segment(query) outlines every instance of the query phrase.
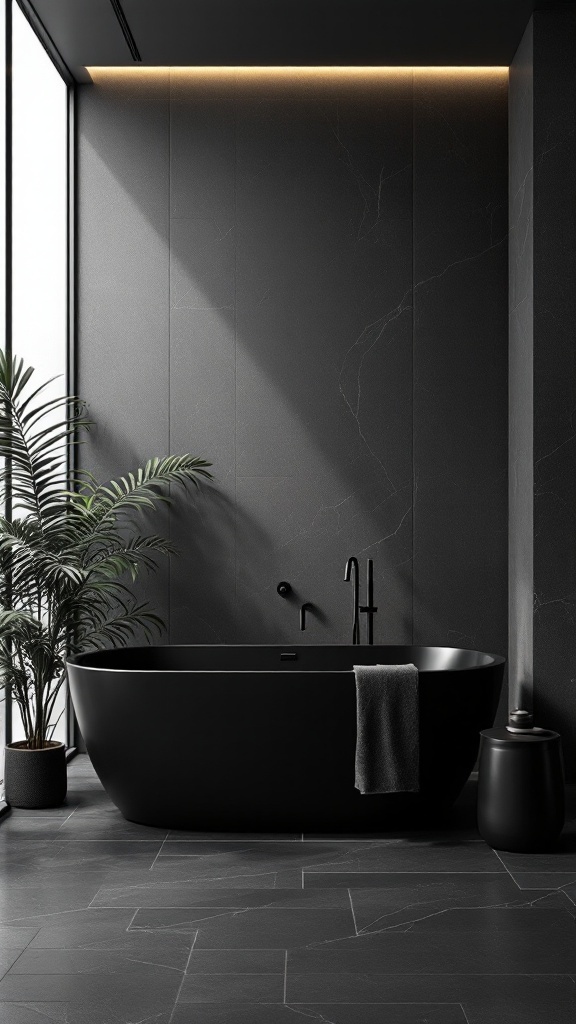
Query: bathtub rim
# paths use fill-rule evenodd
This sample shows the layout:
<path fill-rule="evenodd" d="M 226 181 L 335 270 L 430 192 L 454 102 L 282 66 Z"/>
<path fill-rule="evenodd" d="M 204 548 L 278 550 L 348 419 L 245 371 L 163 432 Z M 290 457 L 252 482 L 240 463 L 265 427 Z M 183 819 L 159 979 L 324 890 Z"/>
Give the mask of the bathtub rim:
<path fill-rule="evenodd" d="M 177 675 L 200 674 L 243 674 L 252 675 L 278 672 L 284 675 L 293 672 L 300 675 L 311 674 L 353 674 L 353 669 L 304 669 L 293 667 L 283 669 L 269 668 L 260 669 L 200 668 L 130 668 L 124 667 L 114 668 L 103 666 L 86 664 L 85 660 L 102 653 L 123 650 L 146 651 L 151 648 L 160 649 L 187 648 L 204 651 L 222 648 L 240 648 L 244 650 L 274 649 L 282 652 L 289 653 L 294 650 L 305 650 L 311 648 L 345 648 L 354 650 L 356 645 L 343 644 L 165 644 L 140 645 L 118 648 L 104 648 L 68 657 L 65 664 L 88 671 L 127 674 L 173 674 Z M 370 646 L 387 648 L 404 647 L 480 655 L 491 660 L 484 663 L 464 667 L 460 666 L 420 669 L 420 673 L 433 674 L 448 674 L 456 672 L 471 672 L 495 667 L 506 663 L 507 659 L 503 656 L 468 648 L 458 648 L 436 645 L 392 644 L 375 644 Z M 361 649 L 370 645 L 357 645 Z"/>

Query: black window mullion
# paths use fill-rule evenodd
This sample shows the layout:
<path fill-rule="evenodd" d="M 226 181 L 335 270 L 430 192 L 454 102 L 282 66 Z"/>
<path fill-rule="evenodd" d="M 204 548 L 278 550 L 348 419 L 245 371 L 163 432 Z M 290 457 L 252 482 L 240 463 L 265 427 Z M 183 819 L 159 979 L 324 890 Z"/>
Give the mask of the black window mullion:
<path fill-rule="evenodd" d="M 76 90 L 73 82 L 68 82 L 67 139 L 67 313 L 66 390 L 68 394 L 76 394 L 76 266 Z M 68 683 L 66 681 L 66 693 L 67 745 L 69 749 L 76 746 L 77 725 L 74 710 L 69 693 Z M 74 478 L 76 469 L 75 446 L 69 443 L 67 454 L 67 467 L 69 479 Z"/>
<path fill-rule="evenodd" d="M 5 352 L 8 359 L 12 358 L 12 0 L 4 0 L 5 13 L 5 194 L 4 198 L 5 206 Z M 4 689 L 5 709 L 5 740 L 8 744 L 12 738 L 12 699 L 10 687 Z M 12 513 L 12 505 L 10 481 L 8 477 L 6 484 L 5 517 L 10 520 Z M 10 581 L 7 580 L 8 604 L 10 597 Z"/>

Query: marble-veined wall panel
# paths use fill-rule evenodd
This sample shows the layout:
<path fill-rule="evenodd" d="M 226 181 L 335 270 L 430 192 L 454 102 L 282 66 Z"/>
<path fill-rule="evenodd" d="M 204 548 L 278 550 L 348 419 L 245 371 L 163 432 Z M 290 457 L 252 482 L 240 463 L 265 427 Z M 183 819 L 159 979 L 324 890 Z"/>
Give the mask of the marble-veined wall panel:
<path fill-rule="evenodd" d="M 416 642 L 466 647 L 507 654 L 507 149 L 507 77 L 504 73 L 420 73 L 415 76 L 414 137 L 414 633 Z"/>
<path fill-rule="evenodd" d="M 295 76 L 238 85 L 237 151 L 237 461 L 239 509 L 262 527 L 257 546 L 238 544 L 238 584 L 260 610 L 269 640 L 280 634 L 295 641 L 343 642 L 350 634 L 350 586 L 343 583 L 344 562 L 351 553 L 360 557 L 362 574 L 366 557 L 374 557 L 379 611 L 374 632 L 378 641 L 402 643 L 411 637 L 411 403 L 412 73 L 408 71 L 346 78 L 334 74 L 313 81 Z M 294 610 L 275 596 L 275 583 L 283 577 L 292 581 L 298 596 L 319 606 L 305 635 L 300 633 Z"/>
<path fill-rule="evenodd" d="M 120 72 L 110 77 L 105 84 L 78 90 L 78 315 L 77 382 L 79 395 L 88 401 L 88 410 L 94 424 L 79 455 L 80 465 L 104 481 L 137 468 L 147 459 L 169 453 L 169 95 L 167 74 L 142 72 L 137 82 L 127 82 Z M 157 574 L 142 579 L 138 591 L 168 623 L 169 614 L 169 567 L 163 559 Z M 163 508 L 144 521 L 149 532 L 169 533 L 169 521 Z"/>

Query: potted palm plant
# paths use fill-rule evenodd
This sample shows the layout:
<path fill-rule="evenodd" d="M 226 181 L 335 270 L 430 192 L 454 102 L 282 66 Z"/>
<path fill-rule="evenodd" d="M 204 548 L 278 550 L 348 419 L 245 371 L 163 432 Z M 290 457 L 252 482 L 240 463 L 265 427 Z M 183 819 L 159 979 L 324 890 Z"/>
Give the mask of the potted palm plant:
<path fill-rule="evenodd" d="M 163 623 L 147 604 L 140 602 L 130 588 L 142 570 L 154 571 L 157 555 L 170 555 L 173 547 L 160 536 L 143 531 L 142 514 L 171 499 L 168 491 L 176 485 L 196 484 L 210 476 L 208 461 L 185 454 L 156 458 L 118 480 L 100 484 L 88 473 L 79 473 L 72 481 L 66 473 L 67 453 L 88 423 L 83 403 L 70 396 L 48 399 L 46 391 L 52 380 L 35 387 L 32 369 L 0 352 L 0 540 L 0 686 L 9 691 L 22 720 L 25 739 L 6 747 L 5 778 L 7 800 L 16 807 L 38 807 L 58 805 L 66 795 L 65 745 L 54 740 L 56 700 L 65 680 L 66 655 L 112 645 L 122 645 L 141 632 L 150 640 Z"/>

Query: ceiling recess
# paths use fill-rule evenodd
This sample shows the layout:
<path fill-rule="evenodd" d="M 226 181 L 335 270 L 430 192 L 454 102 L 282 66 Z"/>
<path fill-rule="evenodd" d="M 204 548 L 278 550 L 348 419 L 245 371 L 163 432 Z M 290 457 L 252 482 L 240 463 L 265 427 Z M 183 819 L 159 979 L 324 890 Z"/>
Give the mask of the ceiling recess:
<path fill-rule="evenodd" d="M 84 67 L 167 66 L 329 66 L 509 66 L 533 9 L 554 4 L 554 0 L 352 0 L 132 0 L 18 0 L 33 10 L 77 81 L 88 81 Z"/>

